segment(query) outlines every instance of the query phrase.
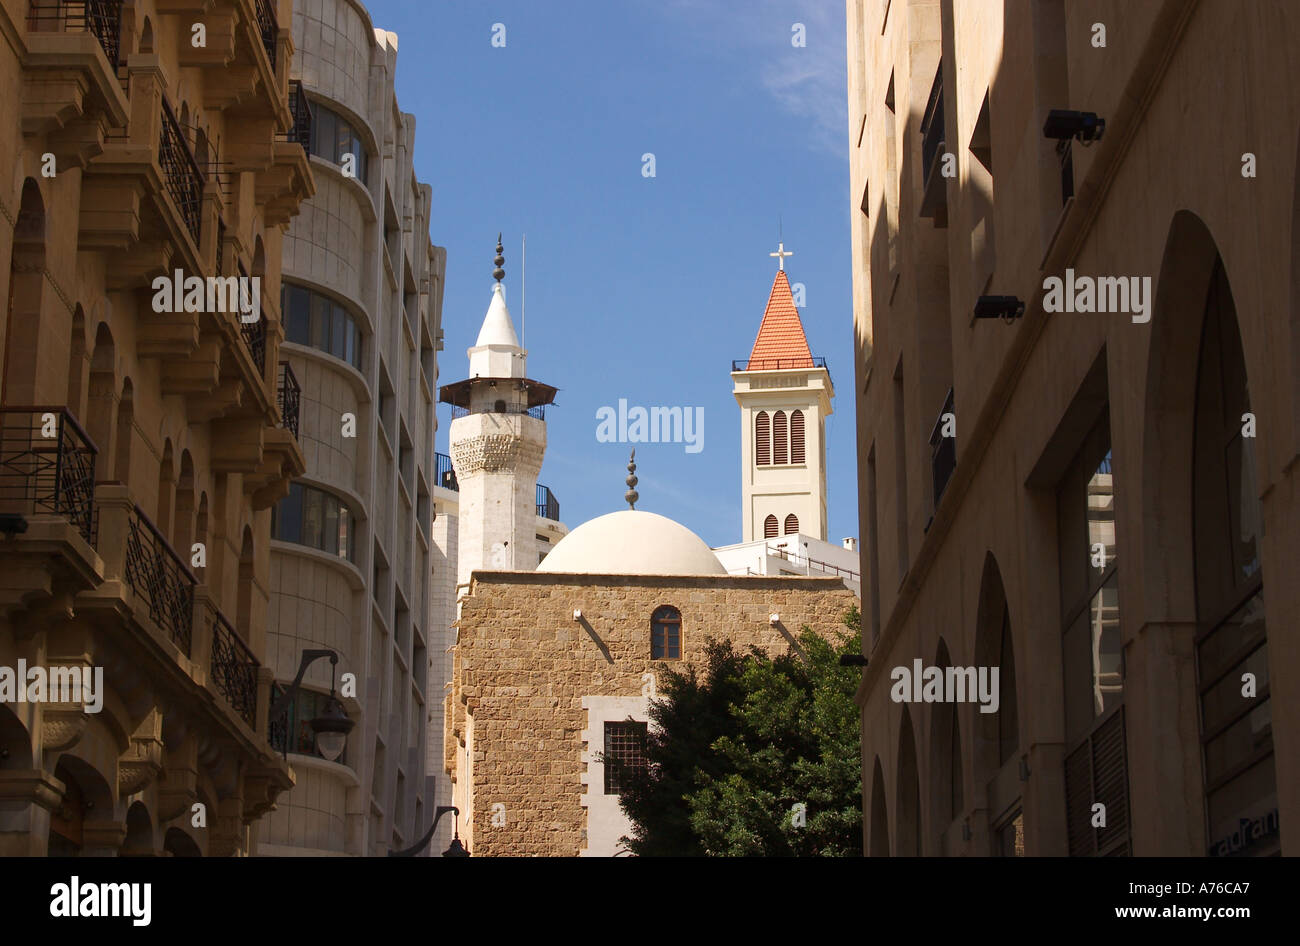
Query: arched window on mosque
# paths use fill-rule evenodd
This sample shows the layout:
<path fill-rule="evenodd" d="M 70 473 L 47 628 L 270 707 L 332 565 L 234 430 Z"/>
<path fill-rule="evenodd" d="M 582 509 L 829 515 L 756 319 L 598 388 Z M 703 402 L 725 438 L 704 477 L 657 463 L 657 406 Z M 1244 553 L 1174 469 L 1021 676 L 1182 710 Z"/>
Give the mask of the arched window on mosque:
<path fill-rule="evenodd" d="M 786 518 L 784 524 L 784 533 L 787 535 L 798 533 L 799 529 L 799 522 L 796 515 L 790 513 Z"/>
<path fill-rule="evenodd" d="M 787 416 L 784 411 L 776 411 L 773 420 L 773 442 L 774 464 L 781 465 L 787 464 L 789 455 L 788 448 L 788 427 Z"/>
<path fill-rule="evenodd" d="M 655 611 L 652 617 L 651 636 L 651 660 L 670 660 L 681 659 L 681 613 L 673 606 L 662 606 Z"/>
<path fill-rule="evenodd" d="M 778 521 L 775 515 L 768 515 L 764 521 L 764 538 L 773 538 L 778 536 Z"/>
<path fill-rule="evenodd" d="M 804 464 L 805 458 L 804 415 L 802 411 L 796 409 L 790 416 L 790 463 L 795 464 Z"/>

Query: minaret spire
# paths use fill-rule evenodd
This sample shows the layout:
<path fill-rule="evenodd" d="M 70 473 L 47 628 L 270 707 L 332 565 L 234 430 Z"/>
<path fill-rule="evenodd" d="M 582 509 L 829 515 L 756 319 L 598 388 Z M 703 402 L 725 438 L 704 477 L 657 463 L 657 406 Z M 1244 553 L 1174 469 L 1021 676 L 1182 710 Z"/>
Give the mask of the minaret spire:
<path fill-rule="evenodd" d="M 632 449 L 628 466 L 627 467 L 629 474 L 625 480 L 626 484 L 629 488 L 625 495 L 625 500 L 628 502 L 631 509 L 635 511 L 635 502 L 639 500 L 639 495 L 635 488 L 638 482 L 638 478 L 635 474 L 636 469 L 635 458 L 635 449 Z"/>
<path fill-rule="evenodd" d="M 503 266 L 504 262 L 502 235 L 503 234 L 499 233 L 496 249 L 496 255 L 494 260 L 495 268 L 493 272 L 494 278 L 499 284 L 503 278 L 505 274 Z"/>

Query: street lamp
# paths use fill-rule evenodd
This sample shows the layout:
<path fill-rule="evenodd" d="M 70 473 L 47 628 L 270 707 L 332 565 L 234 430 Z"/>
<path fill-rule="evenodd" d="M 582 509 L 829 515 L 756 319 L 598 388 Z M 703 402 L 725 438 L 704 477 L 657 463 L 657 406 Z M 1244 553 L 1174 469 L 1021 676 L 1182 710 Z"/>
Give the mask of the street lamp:
<path fill-rule="evenodd" d="M 438 806 L 435 811 L 435 817 L 432 824 L 426 833 L 415 845 L 400 851 L 389 851 L 388 857 L 413 857 L 421 853 L 430 842 L 442 816 L 448 812 L 454 812 L 458 819 L 460 810 L 454 806 Z M 470 853 L 463 846 L 458 836 L 458 823 L 454 821 L 454 836 L 447 850 L 443 853 L 443 857 L 469 857 Z"/>
<path fill-rule="evenodd" d="M 328 761 L 336 761 L 343 752 L 347 735 L 354 726 L 354 721 L 349 718 L 335 695 L 336 673 L 338 654 L 331 649 L 309 649 L 302 652 L 300 665 L 294 680 L 286 692 L 270 708 L 268 715 L 270 723 L 283 718 L 287 721 L 283 756 L 286 760 L 289 741 L 287 718 L 289 710 L 293 705 L 307 668 L 317 659 L 328 658 L 331 663 L 331 689 L 323 715 L 310 720 L 309 724 L 316 737 L 316 743 L 319 753 Z"/>

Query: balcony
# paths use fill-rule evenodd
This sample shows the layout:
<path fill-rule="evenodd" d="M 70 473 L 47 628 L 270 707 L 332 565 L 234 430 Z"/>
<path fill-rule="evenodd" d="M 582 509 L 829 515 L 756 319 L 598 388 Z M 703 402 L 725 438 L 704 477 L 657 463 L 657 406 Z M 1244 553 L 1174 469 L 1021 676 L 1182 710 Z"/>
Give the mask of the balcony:
<path fill-rule="evenodd" d="M 280 362 L 281 371 L 277 393 L 282 427 L 292 433 L 296 440 L 299 436 L 299 427 L 301 387 L 288 361 Z"/>
<path fill-rule="evenodd" d="M 305 152 L 309 152 L 313 119 L 311 105 L 300 80 L 292 80 L 289 84 L 289 108 L 292 118 L 292 124 L 287 136 L 288 141 L 299 144 Z"/>
<path fill-rule="evenodd" d="M 210 604 L 205 610 L 211 633 L 210 675 L 214 689 L 222 695 L 239 716 L 252 729 L 256 730 L 257 682 L 260 663 L 223 614 Z"/>
<path fill-rule="evenodd" d="M 72 415 L 63 407 L 10 407 L 0 409 L 0 512 L 12 515 L 52 514 L 66 518 L 93 547 L 95 520 L 94 487 L 97 448 Z"/>
<path fill-rule="evenodd" d="M 934 509 L 937 510 L 942 495 L 956 466 L 956 456 L 955 437 L 943 435 L 944 417 L 954 411 L 954 391 L 950 389 L 932 431 L 929 440 L 931 451 L 931 465 Z"/>
<path fill-rule="evenodd" d="M 532 407 L 526 407 L 519 405 L 504 405 L 497 407 L 484 407 L 477 409 L 468 408 L 458 405 L 452 405 L 452 420 L 479 413 L 515 414 L 526 415 L 544 421 L 544 405 L 539 404 Z"/>
<path fill-rule="evenodd" d="M 273 0 L 256 0 L 256 13 L 257 25 L 265 51 L 273 74 L 276 70 L 276 54 L 277 38 L 279 29 L 275 7 Z"/>
<path fill-rule="evenodd" d="M 102 49 L 109 64 L 115 68 L 119 63 L 121 35 L 122 0 L 64 0 L 60 3 L 49 0 L 29 0 L 28 29 L 35 32 L 88 33 L 94 36 Z"/>
<path fill-rule="evenodd" d="M 450 456 L 442 453 L 435 453 L 436 471 L 435 485 L 454 491 L 459 490 L 456 474 Z"/>
<path fill-rule="evenodd" d="M 260 312 L 260 301 L 259 299 L 258 318 L 251 322 L 245 322 L 241 316 L 239 323 L 240 333 L 257 369 L 260 377 L 265 375 L 266 350 L 266 326 L 265 321 Z M 246 285 L 248 277 L 241 263 L 238 267 L 239 275 Z"/>
<path fill-rule="evenodd" d="M 196 248 L 200 246 L 201 240 L 202 204 L 205 176 L 193 154 L 177 119 L 169 103 L 162 98 L 162 124 L 159 148 L 159 161 L 165 186 L 183 220 Z"/>
<path fill-rule="evenodd" d="M 138 505 L 134 505 L 129 515 L 125 556 L 124 577 L 138 598 L 147 605 L 150 618 L 165 632 L 187 657 L 191 656 L 193 635 L 194 590 L 198 581 L 162 534 Z"/>
<path fill-rule="evenodd" d="M 560 521 L 560 510 L 558 500 L 547 486 L 538 484 L 536 494 L 537 516 L 554 521 Z"/>
<path fill-rule="evenodd" d="M 942 159 L 945 149 L 945 125 L 943 91 L 943 64 L 940 60 L 920 128 L 922 143 L 922 156 L 921 169 L 924 188 L 920 211 L 920 217 L 935 219 L 936 225 L 946 226 L 947 209 L 946 198 L 946 181 L 942 174 Z"/>

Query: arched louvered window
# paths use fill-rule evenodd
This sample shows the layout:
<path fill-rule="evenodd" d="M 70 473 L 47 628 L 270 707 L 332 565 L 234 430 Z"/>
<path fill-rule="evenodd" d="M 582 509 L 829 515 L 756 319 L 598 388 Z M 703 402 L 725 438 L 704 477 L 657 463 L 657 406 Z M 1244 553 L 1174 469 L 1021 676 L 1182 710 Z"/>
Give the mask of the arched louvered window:
<path fill-rule="evenodd" d="M 785 518 L 784 529 L 784 533 L 788 535 L 799 532 L 799 523 L 796 515 L 790 514 Z"/>
<path fill-rule="evenodd" d="M 652 618 L 651 660 L 681 659 L 681 613 L 673 606 L 662 606 L 655 611 Z"/>
<path fill-rule="evenodd" d="M 773 417 L 774 464 L 788 464 L 788 440 L 787 417 L 784 411 L 777 411 Z"/>
<path fill-rule="evenodd" d="M 802 411 L 796 410 L 790 416 L 790 463 L 795 464 L 803 464 L 805 460 L 804 425 L 804 416 Z"/>
<path fill-rule="evenodd" d="M 770 418 L 766 411 L 761 411 L 756 415 L 755 424 L 755 437 L 756 465 L 769 465 L 771 461 L 770 456 Z"/>
<path fill-rule="evenodd" d="M 778 536 L 778 519 L 773 515 L 768 515 L 764 521 L 764 538 L 773 538 Z"/>

